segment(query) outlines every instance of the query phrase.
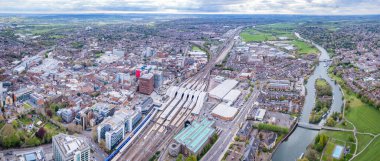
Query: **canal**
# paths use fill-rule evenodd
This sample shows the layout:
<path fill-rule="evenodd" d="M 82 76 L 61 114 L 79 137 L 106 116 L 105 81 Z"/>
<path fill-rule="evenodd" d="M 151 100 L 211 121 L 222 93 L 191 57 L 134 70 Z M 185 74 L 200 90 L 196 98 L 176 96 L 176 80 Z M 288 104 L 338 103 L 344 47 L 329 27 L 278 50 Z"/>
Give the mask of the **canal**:
<path fill-rule="evenodd" d="M 341 112 L 343 105 L 343 98 L 340 87 L 330 78 L 328 74 L 328 70 L 330 62 L 325 60 L 330 60 L 330 57 L 328 53 L 324 48 L 317 44 L 313 43 L 313 44 L 320 52 L 319 63 L 316 67 L 313 73 L 309 78 L 305 86 L 307 93 L 305 99 L 304 106 L 300 118 L 299 117 L 300 122 L 308 122 L 309 116 L 315 103 L 316 94 L 315 91 L 315 83 L 316 79 L 320 78 L 324 78 L 328 82 L 332 88 L 333 96 L 333 101 L 329 113 L 330 114 L 333 112 Z M 274 153 L 272 159 L 274 161 L 295 161 L 303 153 L 304 153 L 307 147 L 313 140 L 319 131 L 306 129 L 298 127 L 292 134 L 287 140 L 280 144 L 276 151 Z M 298 38 L 305 40 L 297 33 L 295 33 Z M 325 120 L 320 121 L 320 125 L 324 124 Z"/>

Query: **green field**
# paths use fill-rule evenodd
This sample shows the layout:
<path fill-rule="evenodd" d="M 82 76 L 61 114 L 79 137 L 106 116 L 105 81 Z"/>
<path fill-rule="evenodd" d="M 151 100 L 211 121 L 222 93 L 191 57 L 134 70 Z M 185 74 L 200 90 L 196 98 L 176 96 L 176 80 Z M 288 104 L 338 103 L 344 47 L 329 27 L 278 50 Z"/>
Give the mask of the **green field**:
<path fill-rule="evenodd" d="M 297 53 L 301 55 L 308 54 L 315 54 L 319 52 L 317 48 L 314 47 L 314 46 L 303 41 L 297 40 L 293 40 L 292 43 L 297 49 Z"/>
<path fill-rule="evenodd" d="M 368 147 L 365 151 L 355 158 L 354 161 L 378 161 L 380 158 L 379 159 L 380 153 L 379 155 L 380 149 L 380 137 L 377 137 Z"/>
<path fill-rule="evenodd" d="M 358 132 L 371 133 L 375 135 L 380 134 L 380 111 L 369 105 L 363 102 L 352 92 L 347 89 L 343 88 L 343 90 L 347 108 L 345 111 L 345 118 L 353 123 L 357 129 Z M 354 161 L 366 161 L 379 160 L 378 158 L 380 150 L 380 138 L 378 137 L 373 141 L 365 151 L 355 158 L 354 157 Z M 373 137 L 369 135 L 358 134 L 358 153 L 365 148 L 365 147 L 370 141 Z M 335 80 L 344 88 L 344 81 L 340 77 L 330 74 L 331 77 Z M 331 72 L 332 67 L 329 71 Z M 332 133 L 337 133 L 336 131 Z"/>
<path fill-rule="evenodd" d="M 192 51 L 204 51 L 201 49 L 197 46 L 192 46 Z"/>
<path fill-rule="evenodd" d="M 276 40 L 276 37 L 271 34 L 267 33 L 260 32 L 254 29 L 247 29 L 240 33 L 240 35 L 242 38 L 244 42 L 258 42 L 269 41 Z"/>
<path fill-rule="evenodd" d="M 373 137 L 369 135 L 367 135 L 359 134 L 358 136 L 357 134 L 358 142 L 359 142 L 358 147 L 358 152 L 359 152 L 364 149 L 365 146 L 369 143 L 372 138 L 373 140 Z"/>

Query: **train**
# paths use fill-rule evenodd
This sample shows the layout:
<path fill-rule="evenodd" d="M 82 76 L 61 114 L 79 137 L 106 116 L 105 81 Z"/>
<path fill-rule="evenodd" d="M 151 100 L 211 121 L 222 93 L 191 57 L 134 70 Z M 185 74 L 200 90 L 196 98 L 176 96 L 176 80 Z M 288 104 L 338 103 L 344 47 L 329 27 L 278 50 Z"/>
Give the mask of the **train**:
<path fill-rule="evenodd" d="M 138 133 L 140 129 L 144 126 L 152 115 L 152 113 L 151 113 L 146 116 L 148 117 L 145 117 L 143 121 L 133 130 L 131 135 L 126 138 L 119 147 L 115 150 L 106 158 L 105 157 L 105 161 L 111 161 L 121 150 L 132 138 L 134 135 Z"/>

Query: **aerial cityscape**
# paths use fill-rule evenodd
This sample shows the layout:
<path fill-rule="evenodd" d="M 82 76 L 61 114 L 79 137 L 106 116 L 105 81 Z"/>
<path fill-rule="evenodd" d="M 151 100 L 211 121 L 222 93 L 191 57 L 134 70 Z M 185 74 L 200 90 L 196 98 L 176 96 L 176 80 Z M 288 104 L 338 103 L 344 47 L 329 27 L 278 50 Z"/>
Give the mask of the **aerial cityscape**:
<path fill-rule="evenodd" d="M 208 1 L 202 0 L 108 0 L 82 1 L 46 0 L 0 1 L 0 161 L 380 161 L 380 2 L 368 0 L 356 1 L 330 0 L 315 1 L 311 0 L 241 0 L 237 1 L 227 0 Z"/>

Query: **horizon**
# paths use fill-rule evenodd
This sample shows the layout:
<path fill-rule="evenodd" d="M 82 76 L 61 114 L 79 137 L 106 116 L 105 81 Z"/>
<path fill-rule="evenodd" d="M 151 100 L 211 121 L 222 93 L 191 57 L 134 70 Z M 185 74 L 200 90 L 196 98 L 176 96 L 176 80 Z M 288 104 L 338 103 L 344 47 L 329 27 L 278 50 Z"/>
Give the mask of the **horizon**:
<path fill-rule="evenodd" d="M 231 14 L 264 15 L 268 14 L 293 15 L 376 15 L 380 14 L 380 2 L 375 0 L 360 0 L 359 1 L 351 0 L 276 0 L 218 0 L 210 2 L 203 0 L 116 0 L 75 0 L 71 1 L 59 0 L 20 0 L 8 1 L 0 0 L 0 6 L 1 14 L 219 14 Z"/>

